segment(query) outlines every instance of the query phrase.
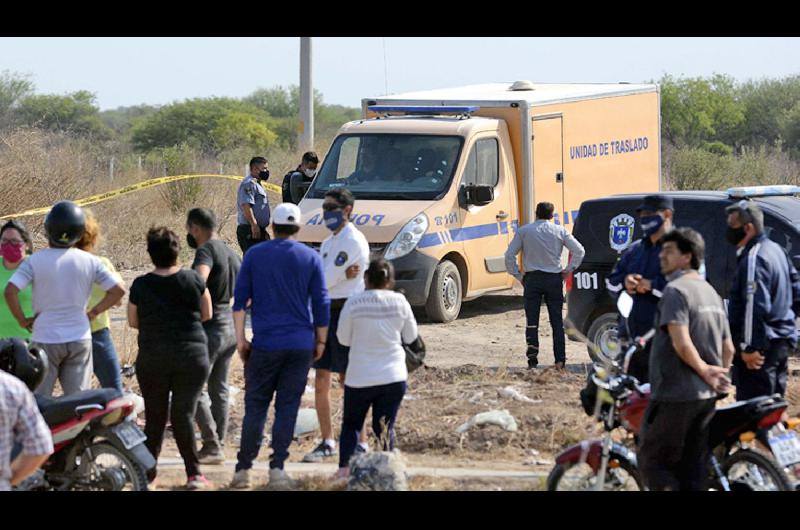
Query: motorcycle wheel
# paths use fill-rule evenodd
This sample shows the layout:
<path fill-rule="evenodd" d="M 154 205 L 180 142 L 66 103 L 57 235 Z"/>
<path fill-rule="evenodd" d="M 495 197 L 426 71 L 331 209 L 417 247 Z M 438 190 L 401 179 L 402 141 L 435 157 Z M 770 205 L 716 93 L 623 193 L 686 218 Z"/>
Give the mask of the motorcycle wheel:
<path fill-rule="evenodd" d="M 593 491 L 596 479 L 596 474 L 586 462 L 568 462 L 555 465 L 547 479 L 547 491 Z M 615 458 L 612 454 L 611 461 L 617 461 L 620 466 L 606 470 L 606 479 L 603 491 L 643 491 L 644 487 L 638 469 L 625 459 L 621 458 Z"/>
<path fill-rule="evenodd" d="M 147 491 L 148 483 L 145 470 L 124 451 L 107 442 L 100 442 L 92 445 L 81 456 L 81 461 L 78 471 L 82 479 L 83 484 L 87 479 L 92 489 L 111 491 Z M 87 451 L 91 451 L 93 458 L 89 458 Z"/>
<path fill-rule="evenodd" d="M 794 489 L 789 479 L 786 475 L 771 458 L 754 449 L 740 449 L 729 456 L 722 465 L 722 469 L 729 482 L 732 491 L 793 491 Z"/>

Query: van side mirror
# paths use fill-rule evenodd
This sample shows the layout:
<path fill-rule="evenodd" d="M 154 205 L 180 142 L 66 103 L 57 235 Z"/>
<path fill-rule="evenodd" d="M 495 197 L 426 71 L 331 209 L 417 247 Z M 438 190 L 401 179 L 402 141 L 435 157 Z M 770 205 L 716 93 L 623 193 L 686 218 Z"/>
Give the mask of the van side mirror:
<path fill-rule="evenodd" d="M 470 185 L 465 188 L 467 204 L 482 206 L 493 202 L 494 198 L 494 189 L 492 186 L 484 185 Z"/>

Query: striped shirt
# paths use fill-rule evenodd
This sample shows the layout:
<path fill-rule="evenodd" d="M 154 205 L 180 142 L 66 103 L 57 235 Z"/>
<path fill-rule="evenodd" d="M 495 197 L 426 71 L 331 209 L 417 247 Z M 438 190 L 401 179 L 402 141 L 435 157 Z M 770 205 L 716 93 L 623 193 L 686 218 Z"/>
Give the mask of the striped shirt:
<path fill-rule="evenodd" d="M 409 344 L 417 338 L 418 333 L 417 324 L 408 301 L 402 294 L 388 290 L 371 289 L 350 297 L 344 305 L 338 322 L 337 337 L 342 346 L 350 346 L 348 364 L 345 376 L 345 386 L 360 388 L 390 384 L 407 380 L 408 376 L 405 360 L 405 351 L 402 344 Z"/>
<path fill-rule="evenodd" d="M 9 491 L 12 474 L 10 465 L 12 449 L 15 443 L 22 444 L 22 454 L 31 456 L 38 455 L 50 455 L 53 451 L 53 445 L 51 432 L 41 415 L 36 404 L 34 396 L 19 379 L 4 372 L 0 371 L 0 491 Z"/>

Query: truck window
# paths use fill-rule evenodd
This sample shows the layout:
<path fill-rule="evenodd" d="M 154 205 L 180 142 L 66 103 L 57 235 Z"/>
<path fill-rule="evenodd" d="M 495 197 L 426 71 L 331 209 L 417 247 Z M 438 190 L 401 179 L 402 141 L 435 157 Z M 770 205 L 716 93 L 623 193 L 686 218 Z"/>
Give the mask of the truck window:
<path fill-rule="evenodd" d="M 478 140 L 471 149 L 462 180 L 462 185 L 486 185 L 494 187 L 498 182 L 499 164 L 498 143 L 495 138 L 488 138 Z"/>
<path fill-rule="evenodd" d="M 459 136 L 449 136 L 402 134 L 362 134 L 358 135 L 343 135 L 336 138 L 306 196 L 310 198 L 322 198 L 329 189 L 345 186 L 353 193 L 356 199 L 433 200 L 443 197 L 450 185 L 464 139 Z"/>

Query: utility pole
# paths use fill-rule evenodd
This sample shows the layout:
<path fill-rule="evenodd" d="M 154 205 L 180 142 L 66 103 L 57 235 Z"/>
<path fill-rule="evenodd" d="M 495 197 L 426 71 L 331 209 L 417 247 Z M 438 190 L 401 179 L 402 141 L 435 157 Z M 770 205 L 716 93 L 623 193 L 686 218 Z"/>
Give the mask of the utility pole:
<path fill-rule="evenodd" d="M 302 151 L 308 151 L 313 149 L 314 139 L 314 129 L 313 86 L 311 72 L 312 52 L 311 41 L 311 37 L 301 37 L 300 48 L 300 99 L 299 103 L 300 117 L 300 122 L 298 128 L 299 137 L 298 145 Z"/>

